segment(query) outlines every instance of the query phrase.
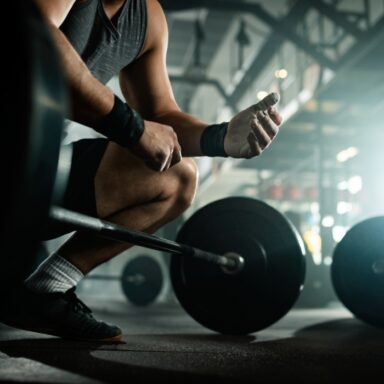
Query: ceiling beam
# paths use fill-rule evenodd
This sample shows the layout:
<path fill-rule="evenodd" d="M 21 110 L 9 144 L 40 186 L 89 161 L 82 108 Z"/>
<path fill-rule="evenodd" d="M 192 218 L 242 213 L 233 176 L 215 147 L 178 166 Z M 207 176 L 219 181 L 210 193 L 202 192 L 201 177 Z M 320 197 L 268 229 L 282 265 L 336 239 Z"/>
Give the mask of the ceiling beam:
<path fill-rule="evenodd" d="M 202 85 L 209 85 L 214 87 L 223 98 L 228 106 L 232 109 L 235 113 L 239 111 L 235 103 L 233 103 L 231 98 L 227 94 L 224 88 L 220 82 L 216 79 L 208 78 L 204 76 L 198 76 L 176 75 L 170 75 L 169 78 L 172 83 L 181 83 L 195 85 L 197 86 Z"/>
<path fill-rule="evenodd" d="M 342 28 L 349 34 L 353 36 L 357 39 L 360 39 L 363 35 L 363 31 L 355 25 L 356 24 L 349 21 L 344 14 L 336 10 L 335 7 L 325 3 L 324 1 L 319 0 L 311 2 L 311 6 L 316 9 L 323 15 L 334 22 L 334 23 Z"/>
<path fill-rule="evenodd" d="M 179 1 L 175 2 L 167 0 L 162 2 L 167 10 L 177 11 L 198 8 L 204 8 L 232 12 L 241 12 L 250 13 L 266 24 L 277 34 L 283 39 L 287 39 L 297 46 L 322 65 L 334 70 L 335 65 L 334 61 L 326 56 L 312 44 L 296 33 L 294 27 L 299 19 L 301 19 L 312 4 L 311 2 L 298 0 L 285 17 L 279 18 L 274 17 L 259 4 L 255 3 L 242 2 L 237 0 L 223 0 L 219 1 L 199 0 L 184 2 Z M 272 40 L 276 40 L 276 36 L 271 36 Z"/>
<path fill-rule="evenodd" d="M 360 39 L 347 51 L 339 61 L 337 65 L 337 69 L 349 67 L 355 64 L 366 56 L 368 52 L 377 47 L 381 50 L 381 59 L 383 56 L 383 52 L 384 26 L 384 15 L 374 25 L 364 32 Z"/>

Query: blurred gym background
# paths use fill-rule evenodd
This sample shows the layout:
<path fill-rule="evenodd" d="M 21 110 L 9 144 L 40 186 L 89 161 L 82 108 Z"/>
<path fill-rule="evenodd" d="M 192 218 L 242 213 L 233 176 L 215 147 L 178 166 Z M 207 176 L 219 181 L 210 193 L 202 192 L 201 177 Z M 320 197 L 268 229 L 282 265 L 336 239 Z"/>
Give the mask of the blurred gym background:
<path fill-rule="evenodd" d="M 285 121 L 277 138 L 261 157 L 244 161 L 216 158 L 197 158 L 200 174 L 200 186 L 195 202 L 185 215 L 162 229 L 158 234 L 171 239 L 175 238 L 179 227 L 193 212 L 210 202 L 228 196 L 247 196 L 263 200 L 287 215 L 303 237 L 307 250 L 307 272 L 305 285 L 296 307 L 321 307 L 338 305 L 331 284 L 329 271 L 335 246 L 351 226 L 366 218 L 384 214 L 384 149 L 384 132 L 382 118 L 384 114 L 384 47 L 383 42 L 384 0 L 268 0 L 192 0 L 188 1 L 162 0 L 169 26 L 168 69 L 177 101 L 182 109 L 195 115 L 209 123 L 226 121 L 237 112 L 255 103 L 272 90 L 281 94 L 279 108 Z M 94 271 L 78 288 L 79 294 L 121 301 L 134 305 L 125 297 L 120 278 L 126 265 L 144 254 L 157 264 L 158 271 L 147 272 L 162 279 L 152 300 L 143 304 L 175 302 L 168 276 L 168 254 L 135 247 Z M 69 124 L 65 142 L 94 136 L 94 132 L 85 127 Z M 146 263 L 129 276 L 129 284 L 140 289 Z M 48 253 L 56 248 L 65 238 L 44 243 Z M 108 85 L 119 95 L 117 78 Z"/>

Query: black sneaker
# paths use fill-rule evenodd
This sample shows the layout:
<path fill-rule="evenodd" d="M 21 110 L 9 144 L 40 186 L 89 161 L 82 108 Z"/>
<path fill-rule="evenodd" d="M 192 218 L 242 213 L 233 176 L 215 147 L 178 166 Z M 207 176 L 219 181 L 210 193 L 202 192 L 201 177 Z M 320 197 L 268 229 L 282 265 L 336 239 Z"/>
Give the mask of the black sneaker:
<path fill-rule="evenodd" d="M 75 287 L 64 293 L 35 293 L 24 287 L 7 305 L 6 313 L 0 315 L 0 321 L 9 326 L 35 332 L 58 336 L 64 338 L 89 341 L 116 342 L 122 340 L 122 331 L 117 327 L 95 319 L 92 314 L 92 311 L 75 295 Z"/>

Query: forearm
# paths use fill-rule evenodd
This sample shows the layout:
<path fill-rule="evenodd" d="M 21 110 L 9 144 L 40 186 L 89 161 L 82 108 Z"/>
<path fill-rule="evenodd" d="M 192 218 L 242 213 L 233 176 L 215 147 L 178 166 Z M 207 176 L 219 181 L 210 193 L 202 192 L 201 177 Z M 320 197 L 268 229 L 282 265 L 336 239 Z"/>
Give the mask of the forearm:
<path fill-rule="evenodd" d="M 68 85 L 69 93 L 71 119 L 85 125 L 98 130 L 100 129 L 100 122 L 112 109 L 114 102 L 114 93 L 95 78 L 62 32 L 55 26 L 51 25 L 51 30 L 57 45 L 64 73 Z"/>
<path fill-rule="evenodd" d="M 157 116 L 151 119 L 159 123 L 168 125 L 172 127 L 176 133 L 182 149 L 182 155 L 185 157 L 203 156 L 200 146 L 200 139 L 202 133 L 208 125 L 193 116 L 178 110 L 174 110 Z"/>

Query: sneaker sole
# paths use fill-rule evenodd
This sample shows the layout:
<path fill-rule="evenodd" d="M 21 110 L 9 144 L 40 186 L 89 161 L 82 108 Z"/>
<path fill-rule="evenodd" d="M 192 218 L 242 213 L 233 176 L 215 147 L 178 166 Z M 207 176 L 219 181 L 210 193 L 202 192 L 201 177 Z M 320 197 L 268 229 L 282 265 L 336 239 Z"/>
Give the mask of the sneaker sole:
<path fill-rule="evenodd" d="M 62 334 L 51 329 L 47 328 L 41 328 L 27 327 L 13 323 L 2 321 L 2 323 L 8 326 L 18 329 L 41 334 L 45 334 L 58 337 L 65 339 L 80 341 L 95 342 L 110 342 L 117 343 L 122 341 L 123 335 L 122 333 L 111 337 L 103 338 L 99 339 L 89 338 L 84 338 L 73 336 Z"/>

